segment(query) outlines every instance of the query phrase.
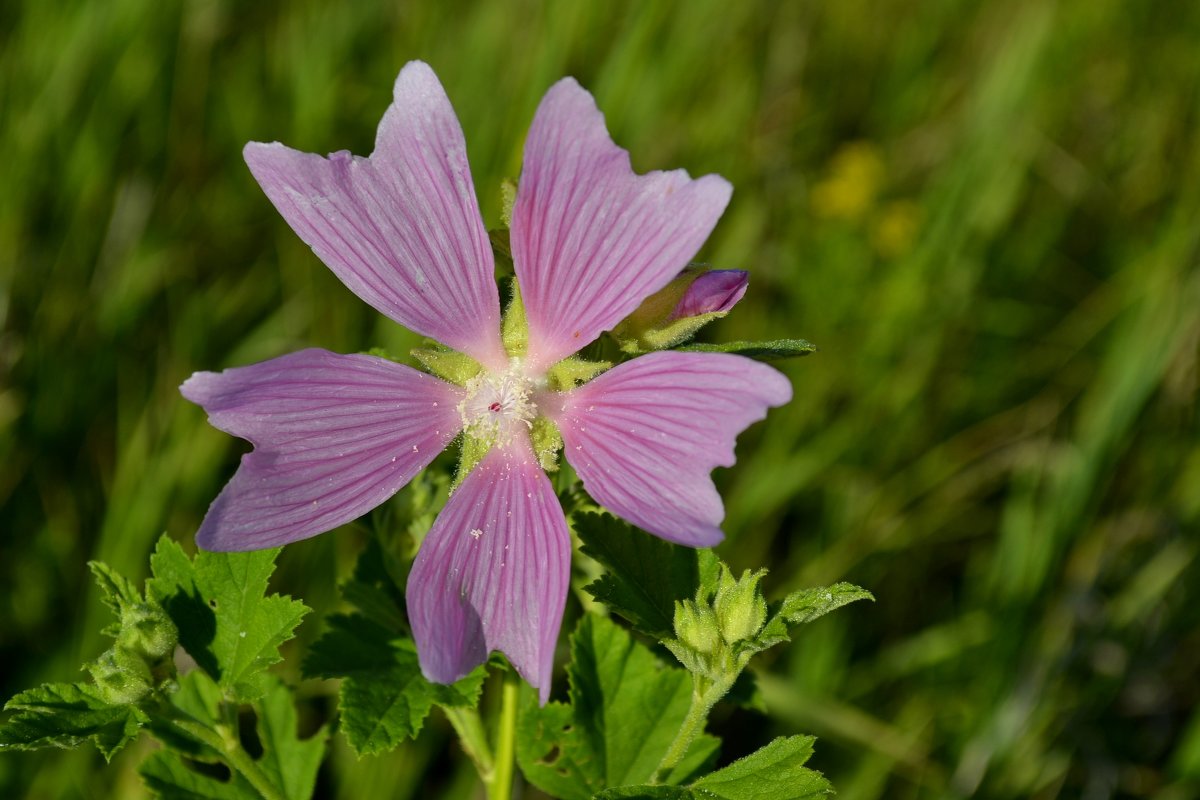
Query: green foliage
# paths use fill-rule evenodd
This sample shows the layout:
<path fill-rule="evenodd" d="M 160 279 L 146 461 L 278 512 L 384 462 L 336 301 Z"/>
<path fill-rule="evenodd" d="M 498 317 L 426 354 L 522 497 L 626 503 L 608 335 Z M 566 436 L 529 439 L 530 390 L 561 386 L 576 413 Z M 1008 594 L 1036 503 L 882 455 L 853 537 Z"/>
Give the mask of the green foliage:
<path fill-rule="evenodd" d="M 632 623 L 637 630 L 656 638 L 672 635 L 676 601 L 694 596 L 706 576 L 715 575 L 716 561 L 711 552 L 679 546 L 643 532 L 608 514 L 600 512 L 576 514 L 573 518 L 573 525 L 583 545 L 582 552 L 593 558 L 606 568 L 606 574 L 584 588 L 594 597 Z"/>
<path fill-rule="evenodd" d="M 685 787 L 641 786 L 606 790 L 595 795 L 595 800 L 818 800 L 833 794 L 832 786 L 821 774 L 803 766 L 812 754 L 814 737 L 794 736 L 777 739 L 758 751 L 700 779 Z"/>
<path fill-rule="evenodd" d="M 864 599 L 875 600 L 871 593 L 859 587 L 843 582 L 827 587 L 811 588 L 791 593 L 782 601 L 775 613 L 789 624 L 806 624 L 849 603 Z"/>
<path fill-rule="evenodd" d="M 145 714 L 134 706 L 110 703 L 95 686 L 80 683 L 70 684 L 49 684 L 18 694 L 5 704 L 5 710 L 18 712 L 0 728 L 0 748 L 27 750 L 49 747 L 74 748 L 90 740 L 108 761 L 136 736 L 139 729 L 147 720 Z"/>
<path fill-rule="evenodd" d="M 341 726 L 350 744 L 358 755 L 375 754 L 393 749 L 407 738 L 415 738 L 434 704 L 449 707 L 472 707 L 477 704 L 486 672 L 482 666 L 450 686 L 430 683 L 421 675 L 414 643 L 410 637 L 389 629 L 361 614 L 335 615 L 327 620 L 328 630 L 313 646 L 304 664 L 305 674 L 311 677 L 344 678 L 339 694 Z"/>
<path fill-rule="evenodd" d="M 816 346 L 802 339 L 780 339 L 768 341 L 738 341 L 715 344 L 711 343 L 695 343 L 681 346 L 675 349 L 682 352 L 726 353 L 740 355 L 762 361 L 774 361 L 808 355 L 817 350 Z"/>
<path fill-rule="evenodd" d="M 587 614 L 571 636 L 570 689 L 570 704 L 550 703 L 539 709 L 533 692 L 526 693 L 518 721 L 517 758 L 525 777 L 540 789 L 565 800 L 585 800 L 604 788 L 643 783 L 651 778 L 681 727 L 690 705 L 692 681 L 685 671 L 662 664 L 651 652 L 614 623 L 601 617 Z M 686 758 L 674 772 L 682 780 L 702 769 L 715 755 L 720 740 L 704 734 L 694 741 Z"/>
<path fill-rule="evenodd" d="M 312 795 L 328 732 L 323 727 L 307 739 L 299 739 L 292 693 L 278 678 L 269 677 L 263 681 L 264 692 L 254 704 L 257 737 L 262 746 L 262 753 L 254 762 L 265 782 L 283 800 L 307 800 Z M 156 797 L 166 800 L 183 800 L 197 798 L 261 800 L 263 794 L 241 773 L 235 771 L 227 781 L 194 769 L 188 762 L 214 764 L 219 760 L 217 752 L 196 742 L 196 746 L 185 748 L 184 755 L 168 750 L 152 754 L 138 769 L 144 782 Z M 203 674 L 193 673 L 196 677 L 191 683 L 193 687 L 191 701 L 202 696 L 201 707 L 191 706 L 201 720 L 209 713 L 216 713 L 220 689 Z"/>
<path fill-rule="evenodd" d="M 190 560 L 178 544 L 164 536 L 150 559 L 154 577 L 149 583 L 150 592 L 178 625 L 181 645 L 231 698 L 246 701 L 260 697 L 267 688 L 266 668 L 282 659 L 277 648 L 290 637 L 308 609 L 301 602 L 276 594 L 266 595 L 268 580 L 274 570 L 278 549 L 243 553 L 216 553 L 200 551 Z"/>
<path fill-rule="evenodd" d="M 326 621 L 327 630 L 311 647 L 302 666 L 307 677 L 343 678 L 339 692 L 340 726 L 352 748 L 360 756 L 388 751 L 418 734 L 434 704 L 449 708 L 472 708 L 478 704 L 486 669 L 482 666 L 452 685 L 434 684 L 422 677 L 414 643 L 406 631 L 397 588 L 383 568 L 383 554 L 374 539 L 360 557 L 353 578 L 342 585 L 343 597 L 355 607 L 354 613 L 331 615 Z"/>
<path fill-rule="evenodd" d="M 417 53 L 436 68 L 461 119 L 484 219 L 500 224 L 500 179 L 520 173 L 520 139 L 546 86 L 569 73 L 590 89 L 637 170 L 681 167 L 728 177 L 735 196 L 698 258 L 720 267 L 752 267 L 754 287 L 733 313 L 701 332 L 709 341 L 760 340 L 796 332 L 822 343 L 820 360 L 778 362 L 795 381 L 796 398 L 738 440 L 736 468 L 715 473 L 727 508 L 725 557 L 737 570 L 767 566 L 779 593 L 848 579 L 887 599 L 874 610 L 824 618 L 761 677 L 771 717 L 722 721 L 734 737 L 769 726 L 822 734 L 822 767 L 847 798 L 971 795 L 978 797 L 1079 796 L 1098 784 L 1121 796 L 1193 797 L 1200 764 L 1194 694 L 1200 648 L 1188 645 L 1200 622 L 1200 415 L 1195 414 L 1196 220 L 1200 219 L 1199 4 L 1166 0 L 1096 3 L 727 2 L 530 4 L 519 14 L 495 3 L 265 3 L 246 14 L 230 3 L 163 3 L 146 0 L 61 4 L 17 0 L 1 3 L 0 110 L 6 181 L 0 200 L 0 531 L 4 698 L 36 679 L 75 680 L 76 662 L 113 644 L 97 635 L 108 614 L 95 594 L 82 603 L 80 565 L 96 557 L 135 577 L 162 529 L 188 536 L 245 450 L 178 397 L 176 386 L 190 371 L 251 363 L 314 343 L 348 353 L 379 343 L 402 355 L 421 340 L 363 306 L 286 226 L 247 173 L 239 152 L 246 140 L 279 140 L 307 150 L 368 152 L 399 63 Z M 135 777 L 86 753 L 0 759 L 0 797 L 115 795 Z M 423 798 L 443 745 L 425 735 L 395 759 L 338 759 L 329 765 L 331 795 Z M 355 552 L 348 531 L 288 547 L 274 582 L 324 615 Z M 843 168 L 854 153 L 874 155 L 874 170 Z"/>

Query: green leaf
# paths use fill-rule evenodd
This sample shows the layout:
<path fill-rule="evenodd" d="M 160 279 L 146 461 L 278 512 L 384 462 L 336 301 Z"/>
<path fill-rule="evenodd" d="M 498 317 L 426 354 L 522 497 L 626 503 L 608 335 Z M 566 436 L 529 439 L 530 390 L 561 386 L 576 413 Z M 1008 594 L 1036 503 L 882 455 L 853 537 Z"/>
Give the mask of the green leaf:
<path fill-rule="evenodd" d="M 864 599 L 874 600 L 873 595 L 868 591 L 854 585 L 842 582 L 829 587 L 819 587 L 802 590 L 788 595 L 782 602 L 778 611 L 779 616 L 791 624 L 801 624 L 810 622 L 849 603 Z"/>
<path fill-rule="evenodd" d="M 594 795 L 594 800 L 695 800 L 696 796 L 691 790 L 683 787 L 651 785 L 621 787 L 605 790 Z"/>
<path fill-rule="evenodd" d="M 178 627 L 181 645 L 230 697 L 247 702 L 263 695 L 267 684 L 265 669 L 281 660 L 279 645 L 293 636 L 293 631 L 308 610 L 301 602 L 282 596 L 265 594 L 278 549 L 241 553 L 215 553 L 201 550 L 192 561 L 177 543 L 163 536 L 151 558 L 153 576 L 149 590 Z"/>
<path fill-rule="evenodd" d="M 257 717 L 257 728 L 259 740 L 264 750 L 258 761 L 260 767 L 287 800 L 308 800 L 312 795 L 328 736 L 328 729 L 323 727 L 307 739 L 302 740 L 298 737 L 297 718 L 292 691 L 279 679 L 270 677 L 265 695 L 254 704 Z"/>
<path fill-rule="evenodd" d="M 758 751 L 694 782 L 686 788 L 646 785 L 615 788 L 597 793 L 593 800 L 817 800 L 833 793 L 833 787 L 820 773 L 802 766 L 812 754 L 814 738 L 807 736 L 791 736 L 777 739 Z"/>
<path fill-rule="evenodd" d="M 804 356 L 817 350 L 816 346 L 802 339 L 781 339 L 761 342 L 739 341 L 718 344 L 704 343 L 694 343 L 676 348 L 677 351 L 687 352 L 728 353 L 740 355 L 762 361 L 772 361 Z"/>
<path fill-rule="evenodd" d="M 551 703 L 539 709 L 533 692 L 526 692 L 518 720 L 517 759 L 526 777 L 545 792 L 568 800 L 584 800 L 607 788 L 642 783 L 649 780 L 678 731 L 690 705 L 692 679 L 686 671 L 663 664 L 653 653 L 608 619 L 587 614 L 571 637 L 572 659 L 568 671 L 571 704 Z M 718 739 L 705 735 L 697 738 L 684 761 L 673 773 L 685 777 L 693 773 L 712 756 L 719 744 Z"/>
<path fill-rule="evenodd" d="M 205 768 L 201 765 L 189 766 L 189 761 L 177 754 L 169 751 L 160 751 L 152 754 L 139 766 L 138 771 L 147 787 L 153 796 L 162 800 L 262 800 L 262 796 L 239 774 L 234 773 L 226 778 L 219 777 L 219 769 L 200 771 Z"/>
<path fill-rule="evenodd" d="M 707 571 L 715 572 L 716 561 L 709 551 L 700 551 L 671 543 L 634 528 L 609 514 L 588 512 L 575 515 L 573 525 L 583 544 L 582 551 L 606 567 L 607 573 L 585 588 L 592 596 L 629 621 L 641 632 L 658 639 L 673 635 L 675 601 L 694 597 Z"/>
<path fill-rule="evenodd" d="M 133 583 L 102 562 L 96 561 L 89 561 L 88 565 L 102 593 L 102 599 L 104 603 L 113 613 L 116 618 L 120 620 L 124 611 L 128 608 L 143 602 L 141 594 Z M 103 631 L 107 634 L 115 635 L 119 630 L 119 625 Z"/>
<path fill-rule="evenodd" d="M 831 785 L 820 773 L 803 766 L 812 754 L 815 737 L 807 736 L 780 737 L 756 752 L 693 783 L 691 787 L 697 798 L 719 798 L 723 800 L 803 800 L 825 797 L 833 791 Z"/>
<path fill-rule="evenodd" d="M 0 727 L 0 749 L 30 750 L 46 747 L 74 748 L 90 740 L 108 760 L 137 735 L 139 728 L 148 721 L 146 715 L 134 706 L 108 704 L 100 695 L 95 686 L 82 683 L 68 684 L 47 684 L 21 693 L 9 700 L 4 709 L 18 712 Z"/>
<path fill-rule="evenodd" d="M 306 800 L 311 797 L 328 735 L 324 726 L 307 739 L 299 739 L 292 691 L 278 678 L 269 675 L 264 682 L 264 695 L 251 705 L 257 717 L 256 732 L 263 752 L 257 759 L 257 767 L 280 795 L 289 800 Z M 152 733 L 175 752 L 155 754 L 140 770 L 146 783 L 156 796 L 168 798 L 260 798 L 260 794 L 238 773 L 226 779 L 227 767 L 211 767 L 226 759 L 223 755 L 165 717 L 153 719 L 150 725 Z M 169 698 L 174 706 L 206 727 L 221 719 L 222 690 L 202 671 L 194 670 L 181 678 L 180 689 Z"/>
<path fill-rule="evenodd" d="M 344 678 L 340 692 L 341 726 L 357 755 L 375 754 L 394 748 L 406 738 L 415 738 L 434 703 L 448 707 L 473 706 L 477 704 L 486 672 L 483 666 L 450 686 L 431 683 L 421 674 L 413 641 L 360 614 L 331 616 L 328 621 L 329 629 L 312 647 L 303 667 L 306 677 Z"/>

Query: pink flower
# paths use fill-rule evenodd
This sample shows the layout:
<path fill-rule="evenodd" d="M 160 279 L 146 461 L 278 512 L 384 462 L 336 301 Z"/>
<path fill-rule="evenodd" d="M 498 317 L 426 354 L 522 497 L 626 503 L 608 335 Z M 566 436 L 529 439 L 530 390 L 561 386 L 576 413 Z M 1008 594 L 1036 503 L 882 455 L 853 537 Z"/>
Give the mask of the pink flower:
<path fill-rule="evenodd" d="M 500 336 L 501 313 L 489 240 L 474 195 L 461 129 L 439 81 L 427 65 L 413 61 L 401 71 L 369 159 L 340 152 L 326 158 L 274 144 L 249 143 L 244 154 L 252 173 L 292 228 L 355 294 L 391 319 L 476 360 L 483 370 L 460 386 L 385 359 L 312 349 L 220 373 L 197 373 L 182 385 L 183 396 L 205 408 L 214 426 L 253 442 L 254 448 L 212 505 L 196 537 L 209 550 L 251 550 L 297 541 L 353 520 L 391 497 L 461 433 L 487 451 L 453 493 L 422 545 L 407 585 L 408 609 L 424 675 L 437 682 L 455 681 L 499 649 L 546 700 L 570 572 L 571 545 L 564 514 L 532 445 L 531 432 L 540 416 L 558 425 L 569 461 L 592 496 L 606 508 L 662 538 L 698 547 L 720 542 L 723 506 L 708 475 L 715 466 L 732 466 L 737 433 L 791 397 L 790 384 L 774 369 L 734 355 L 659 352 L 629 361 L 570 391 L 554 391 L 546 371 L 610 329 L 678 274 L 707 237 L 729 200 L 732 187 L 717 175 L 692 180 L 683 170 L 634 175 L 627 154 L 612 142 L 591 96 L 569 77 L 553 86 L 542 101 L 529 134 L 511 227 L 512 254 L 528 320 L 528 347 L 521 356 L 508 353 Z"/>

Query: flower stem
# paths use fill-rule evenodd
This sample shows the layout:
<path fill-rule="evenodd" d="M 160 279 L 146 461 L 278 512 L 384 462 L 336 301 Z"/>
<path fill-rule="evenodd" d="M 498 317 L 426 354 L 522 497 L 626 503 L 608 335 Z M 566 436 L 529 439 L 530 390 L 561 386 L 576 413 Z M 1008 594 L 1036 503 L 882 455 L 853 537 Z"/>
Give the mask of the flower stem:
<path fill-rule="evenodd" d="M 458 736 L 464 752 L 471 758 L 481 779 L 485 784 L 490 783 L 494 773 L 494 765 L 492 753 L 481 717 L 476 708 L 444 708 L 445 714 Z"/>
<path fill-rule="evenodd" d="M 487 783 L 487 800 L 510 800 L 513 786 L 515 754 L 515 735 L 519 686 L 518 680 L 513 672 L 507 672 L 504 677 L 500 715 L 496 732 L 494 752 L 494 770 L 491 778 Z"/>
<path fill-rule="evenodd" d="M 231 729 L 228 725 L 219 723 L 213 728 L 169 704 L 164 703 L 164 715 L 172 725 L 215 750 L 230 768 L 243 776 L 250 785 L 266 800 L 285 800 L 284 796 L 261 769 L 258 764 L 242 747 L 236 728 Z"/>
<path fill-rule="evenodd" d="M 728 692 L 732 685 L 733 679 L 726 678 L 704 687 L 707 681 L 697 675 L 693 675 L 693 689 L 690 706 L 678 732 L 659 764 L 651 780 L 651 784 L 659 784 L 668 780 L 673 770 L 683 759 L 695 738 L 703 731 L 709 714 L 715 703 Z"/>

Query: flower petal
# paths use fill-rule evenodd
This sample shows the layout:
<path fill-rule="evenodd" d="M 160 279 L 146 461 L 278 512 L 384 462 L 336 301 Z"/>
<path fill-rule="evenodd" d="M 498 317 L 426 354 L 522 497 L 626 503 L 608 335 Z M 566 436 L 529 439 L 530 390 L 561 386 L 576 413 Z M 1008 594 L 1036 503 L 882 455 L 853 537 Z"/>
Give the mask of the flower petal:
<path fill-rule="evenodd" d="M 564 515 L 546 474 L 539 467 L 527 439 L 503 448 L 494 448 L 466 477 L 447 503 L 420 548 L 407 584 L 407 606 L 423 673 L 432 681 L 449 684 L 486 660 L 491 650 L 502 650 L 519 673 L 538 690 L 542 703 L 548 700 L 554 653 L 569 583 L 571 546 Z"/>
<path fill-rule="evenodd" d="M 526 142 L 524 160 L 512 221 L 513 258 L 529 323 L 529 362 L 542 369 L 583 347 L 631 313 L 646 297 L 665 286 L 697 252 L 728 204 L 732 188 L 721 176 L 709 175 L 693 180 L 682 170 L 635 175 L 627 152 L 613 143 L 592 97 L 570 77 L 555 84 L 541 102 Z"/>
<path fill-rule="evenodd" d="M 440 83 L 428 65 L 411 61 L 401 72 L 394 86 L 394 100 L 379 125 L 374 153 L 368 159 L 341 152 L 325 157 L 297 151 L 280 144 L 248 143 L 244 158 L 268 197 L 298 235 L 357 296 L 398 323 L 495 367 L 506 363 L 499 335 L 500 312 L 492 252 L 475 197 L 462 130 Z"/>
<path fill-rule="evenodd" d="M 197 543 L 206 550 L 241 551 L 271 547 L 307 538 L 353 520 L 391 497 L 448 445 L 462 427 L 457 405 L 462 395 L 459 388 L 394 362 L 368 355 L 342 355 L 311 348 L 247 367 L 193 374 L 180 388 L 185 398 L 204 407 L 213 426 L 254 443 L 254 451 L 243 456 L 239 469 L 211 506 L 197 534 Z"/>
<path fill-rule="evenodd" d="M 714 467 L 734 464 L 734 438 L 751 423 L 765 417 L 767 408 L 781 405 L 791 399 L 791 386 L 784 376 L 772 368 L 738 355 L 660 352 L 633 359 L 562 396 L 562 408 L 553 414 L 564 440 L 566 456 L 592 497 L 617 515 L 667 540 L 693 546 L 712 546 L 724 538 L 719 526 L 725 512 L 709 474 Z"/>

